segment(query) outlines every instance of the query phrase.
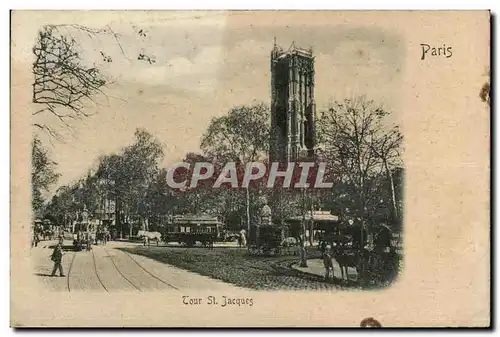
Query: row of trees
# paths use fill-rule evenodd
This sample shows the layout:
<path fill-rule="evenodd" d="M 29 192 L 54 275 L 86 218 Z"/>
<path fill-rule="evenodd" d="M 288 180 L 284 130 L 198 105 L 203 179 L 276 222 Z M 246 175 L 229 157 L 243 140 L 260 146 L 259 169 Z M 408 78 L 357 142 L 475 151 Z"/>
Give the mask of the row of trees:
<path fill-rule="evenodd" d="M 210 213 L 223 217 L 231 227 L 247 226 L 258 213 L 264 196 L 272 202 L 274 214 L 277 221 L 311 208 L 329 209 L 337 213 L 347 211 L 363 219 L 388 219 L 397 224 L 401 214 L 402 166 L 400 152 L 402 138 L 397 127 L 386 123 L 388 112 L 362 97 L 333 104 L 320 114 L 318 122 L 318 159 L 327 163 L 330 168 L 327 179 L 336 182 L 332 190 L 307 191 L 307 203 L 298 190 L 270 190 L 258 185 L 245 189 L 216 189 L 200 187 L 181 191 L 170 190 L 166 183 L 166 170 L 158 167 L 163 158 L 163 145 L 145 130 L 137 130 L 135 142 L 118 153 L 99 158 L 98 168 L 74 184 L 60 188 L 49 204 L 44 206 L 43 192 L 48 190 L 57 180 L 56 166 L 38 139 L 33 142 L 33 208 L 39 214 L 44 210 L 61 221 L 68 221 L 85 204 L 92 213 L 101 208 L 104 200 L 114 200 L 115 217 L 118 224 L 131 222 L 132 215 L 144 222 L 158 222 L 158 215 L 186 213 Z M 153 58 L 142 53 L 132 58 L 122 47 L 119 35 L 109 27 L 94 29 L 77 25 L 45 26 L 40 32 L 33 49 L 34 58 L 33 69 L 33 101 L 39 108 L 32 114 L 52 114 L 63 126 L 70 127 L 72 121 L 90 116 L 89 106 L 103 90 L 108 80 L 97 64 L 114 62 L 106 51 L 100 51 L 101 60 L 83 60 L 83 51 L 74 36 L 83 34 L 95 39 L 111 36 L 121 51 L 121 56 L 131 61 L 152 63 Z M 200 153 L 187 153 L 184 162 L 210 161 L 220 168 L 226 161 L 234 161 L 242 165 L 251 161 L 264 161 L 268 159 L 269 141 L 273 134 L 269 127 L 269 108 L 263 104 L 231 108 L 227 115 L 213 119 L 202 137 Z M 54 125 L 34 123 L 35 128 L 59 139 Z M 143 30 L 137 30 L 139 40 L 147 33 Z"/>
<path fill-rule="evenodd" d="M 44 205 L 46 201 L 46 195 L 50 190 L 51 187 L 57 182 L 60 175 L 56 172 L 57 164 L 50 158 L 50 154 L 47 148 L 44 147 L 41 141 L 38 137 L 35 137 L 32 142 L 32 168 L 31 175 L 32 197 L 31 199 L 32 203 L 32 209 L 35 217 L 43 216 Z"/>
<path fill-rule="evenodd" d="M 66 130 L 71 131 L 78 121 L 90 117 L 94 114 L 96 98 L 100 96 L 106 97 L 105 89 L 107 84 L 113 81 L 103 70 L 107 64 L 114 62 L 108 50 L 100 50 L 89 58 L 90 49 L 82 46 L 82 41 L 109 41 L 99 44 L 111 49 L 118 49 L 121 58 L 130 62 L 145 62 L 152 65 L 156 60 L 144 50 L 135 55 L 125 49 L 121 42 L 122 36 L 109 25 L 101 28 L 93 28 L 76 24 L 45 25 L 39 31 L 32 49 L 33 55 L 32 72 L 33 76 L 32 91 L 32 101 L 35 108 L 32 114 L 35 137 L 32 143 L 32 205 L 34 216 L 40 217 L 50 209 L 50 214 L 62 221 L 62 214 L 73 213 L 82 207 L 82 200 L 87 200 L 91 208 L 94 202 L 90 195 L 96 184 L 96 177 L 88 177 L 68 186 L 61 187 L 53 198 L 48 209 L 46 195 L 57 182 L 60 174 L 56 172 L 57 163 L 52 160 L 47 147 L 43 144 L 38 134 L 44 134 L 50 141 L 65 142 L 64 135 Z M 138 43 L 147 37 L 148 31 L 132 26 Z"/>
<path fill-rule="evenodd" d="M 322 113 L 318 123 L 318 131 L 321 147 L 318 152 L 318 160 L 326 162 L 329 169 L 327 179 L 335 183 L 332 189 L 307 191 L 307 201 L 298 189 L 270 189 L 256 183 L 247 188 L 217 188 L 201 185 L 195 188 L 176 190 L 169 187 L 166 181 L 167 169 L 158 167 L 163 159 L 163 147 L 160 141 L 145 130 L 136 130 L 134 143 L 124 148 L 118 153 L 100 157 L 97 169 L 73 185 L 61 188 L 48 205 L 47 212 L 60 220 L 73 214 L 85 204 L 91 213 L 98 213 L 105 200 L 113 200 L 115 207 L 115 220 L 118 225 L 136 223 L 147 227 L 160 225 L 162 216 L 191 213 L 206 213 L 221 217 L 230 228 L 247 227 L 250 222 L 258 221 L 259 212 L 265 199 L 272 204 L 275 221 L 280 222 L 293 215 L 299 215 L 306 209 L 328 209 L 337 214 L 344 213 L 367 220 L 388 221 L 395 225 L 399 223 L 402 205 L 401 191 L 402 183 L 402 172 L 400 154 L 402 137 L 397 128 L 383 123 L 388 113 L 371 102 L 360 98 L 355 100 L 337 103 Z M 187 153 L 183 161 L 189 163 L 192 171 L 196 162 L 212 162 L 218 171 L 230 160 L 242 166 L 247 162 L 266 161 L 268 157 L 270 133 L 269 124 L 269 110 L 263 103 L 252 106 L 242 106 L 231 109 L 227 115 L 213 119 L 202 137 L 201 153 Z M 191 172 L 183 172 L 190 177 Z"/>

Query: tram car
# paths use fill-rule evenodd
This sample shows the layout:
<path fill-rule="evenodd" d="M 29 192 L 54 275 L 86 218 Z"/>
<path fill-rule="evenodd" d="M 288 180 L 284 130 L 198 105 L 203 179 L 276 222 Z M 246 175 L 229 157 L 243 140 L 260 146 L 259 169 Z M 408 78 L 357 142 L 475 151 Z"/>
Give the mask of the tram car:
<path fill-rule="evenodd" d="M 215 217 L 207 216 L 186 215 L 182 216 L 175 216 L 169 219 L 166 228 L 166 234 L 164 232 L 165 242 L 177 242 L 180 244 L 192 247 L 198 242 L 205 246 L 213 246 L 213 243 L 222 240 L 224 224 Z"/>
<path fill-rule="evenodd" d="M 95 227 L 93 224 L 80 222 L 75 224 L 75 231 L 73 235 L 73 246 L 76 251 L 80 251 L 84 250 L 89 251 L 92 249 L 92 246 L 95 242 L 96 236 Z"/>
<path fill-rule="evenodd" d="M 92 234 L 88 232 L 81 232 L 81 231 L 74 234 L 73 246 L 75 251 L 90 251 L 92 248 L 92 243 L 93 237 L 92 239 Z"/>
<path fill-rule="evenodd" d="M 250 226 L 250 230 L 248 238 L 248 250 L 250 255 L 277 255 L 281 253 L 281 245 L 283 241 L 284 233 L 284 229 L 282 226 L 270 224 L 255 224 Z"/>

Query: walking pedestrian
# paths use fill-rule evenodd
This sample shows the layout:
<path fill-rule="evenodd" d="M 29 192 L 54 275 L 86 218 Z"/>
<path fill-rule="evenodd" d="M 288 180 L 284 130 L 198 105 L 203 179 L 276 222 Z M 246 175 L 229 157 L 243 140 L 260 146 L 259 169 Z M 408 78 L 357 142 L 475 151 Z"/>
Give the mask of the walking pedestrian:
<path fill-rule="evenodd" d="M 64 277 L 65 276 L 63 272 L 62 263 L 61 265 L 62 260 L 63 252 L 62 246 L 63 240 L 60 236 L 59 241 L 55 247 L 51 256 L 51 258 L 54 263 L 53 271 L 52 272 L 51 276 L 55 276 L 57 269 L 59 269 L 60 277 Z"/>

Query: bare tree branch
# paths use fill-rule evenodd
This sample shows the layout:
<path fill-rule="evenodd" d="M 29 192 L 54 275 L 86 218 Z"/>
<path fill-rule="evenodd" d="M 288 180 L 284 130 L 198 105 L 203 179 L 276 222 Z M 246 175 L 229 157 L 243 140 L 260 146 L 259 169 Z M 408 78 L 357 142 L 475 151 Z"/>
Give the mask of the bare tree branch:
<path fill-rule="evenodd" d="M 34 77 L 32 102 L 44 106 L 32 114 L 36 115 L 46 112 L 56 117 L 64 127 L 70 128 L 70 121 L 84 118 L 93 115 L 86 110 L 87 103 L 93 99 L 96 94 L 103 93 L 101 89 L 106 83 L 104 77 L 97 68 L 84 66 L 74 39 L 58 33 L 53 26 L 46 26 L 40 31 L 33 50 L 35 57 L 32 69 Z M 61 135 L 57 136 L 54 128 L 46 125 L 37 124 L 37 127 L 57 139 L 61 139 Z"/>

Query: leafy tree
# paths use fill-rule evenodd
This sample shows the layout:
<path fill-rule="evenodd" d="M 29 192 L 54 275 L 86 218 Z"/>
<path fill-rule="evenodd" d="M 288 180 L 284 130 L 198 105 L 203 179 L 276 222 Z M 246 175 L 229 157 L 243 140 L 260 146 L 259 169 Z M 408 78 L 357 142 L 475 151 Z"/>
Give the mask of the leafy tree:
<path fill-rule="evenodd" d="M 45 199 L 43 194 L 49 191 L 49 188 L 55 184 L 60 176 L 55 170 L 57 165 L 57 163 L 50 159 L 50 155 L 47 149 L 44 147 L 39 138 L 35 137 L 32 142 L 32 172 L 31 176 L 32 192 L 32 206 L 35 216 L 40 216 Z"/>
<path fill-rule="evenodd" d="M 146 197 L 151 185 L 155 182 L 159 172 L 158 164 L 163 159 L 164 153 L 161 143 L 152 135 L 144 129 L 137 129 L 135 133 L 136 140 L 135 143 L 125 149 L 123 156 L 124 171 L 126 175 L 125 179 L 128 183 L 128 187 L 125 195 L 127 203 L 131 207 L 133 212 L 139 216 L 143 220 L 147 219 L 151 213 L 151 205 L 147 203 Z"/>
<path fill-rule="evenodd" d="M 149 218 L 153 212 L 150 198 L 151 188 L 157 181 L 160 171 L 158 166 L 164 155 L 161 143 L 152 135 L 144 129 L 137 129 L 135 133 L 135 141 L 132 145 L 125 147 L 121 153 L 102 157 L 99 164 L 97 175 L 102 179 L 113 181 L 113 184 L 107 187 L 111 190 L 110 196 L 115 197 L 115 221 L 120 228 L 125 220 L 128 224 L 131 216 L 138 217 L 138 221 L 145 221 L 146 226 Z"/>
<path fill-rule="evenodd" d="M 46 209 L 46 213 L 51 215 L 56 218 L 59 224 L 70 225 L 73 220 L 77 210 L 74 200 L 74 189 L 69 186 L 62 186 L 57 190 L 55 195 L 52 198 Z"/>
<path fill-rule="evenodd" d="M 402 146 L 403 137 L 397 125 L 394 125 L 385 131 L 374 132 L 370 137 L 369 145 L 374 154 L 378 157 L 382 164 L 390 189 L 390 202 L 392 214 L 391 217 L 393 222 L 397 221 L 399 214 L 397 204 L 395 183 L 393 177 L 393 169 L 402 165 L 400 153 Z"/>
<path fill-rule="evenodd" d="M 346 100 L 334 103 L 327 111 L 322 112 L 319 124 L 319 137 L 326 157 L 331 161 L 331 165 L 341 174 L 341 182 L 351 186 L 355 203 L 354 208 L 356 215 L 364 221 L 367 217 L 367 203 L 369 199 L 374 197 L 373 189 L 374 179 L 378 174 L 385 170 L 389 178 L 392 164 L 400 160 L 399 154 L 402 138 L 397 127 L 388 125 L 386 120 L 389 112 L 378 106 L 372 101 L 367 100 L 363 97 L 359 97 L 353 100 Z"/>
<path fill-rule="evenodd" d="M 360 242 L 364 242 L 364 229 L 371 214 L 375 210 L 369 204 L 374 200 L 380 199 L 377 189 L 377 177 L 385 170 L 387 176 L 391 182 L 391 195 L 393 211 L 396 214 L 395 194 L 394 183 L 392 178 L 390 164 L 399 159 L 399 148 L 402 141 L 402 137 L 396 126 L 388 125 L 387 121 L 388 111 L 363 97 L 358 97 L 352 100 L 347 99 L 342 102 L 336 102 L 326 111 L 322 112 L 319 125 L 319 137 L 326 155 L 341 174 L 341 182 L 348 185 L 352 189 L 354 200 L 354 215 L 361 220 L 361 227 Z M 364 262 L 361 266 L 361 277 L 363 284 L 367 283 Z"/>
<path fill-rule="evenodd" d="M 205 154 L 216 162 L 221 164 L 230 161 L 236 162 L 238 168 L 244 167 L 246 163 L 253 162 L 266 157 L 269 149 L 269 126 L 270 116 L 268 107 L 262 103 L 250 106 L 239 106 L 231 109 L 227 115 L 221 117 L 213 118 L 207 130 L 202 137 L 201 147 Z M 250 226 L 251 218 L 250 211 L 251 207 L 250 202 L 251 198 L 249 188 L 245 188 L 246 214 L 247 227 Z"/>
<path fill-rule="evenodd" d="M 163 225 L 162 216 L 173 215 L 172 211 L 176 203 L 173 197 L 173 192 L 168 185 L 166 180 L 167 170 L 162 168 L 158 173 L 153 182 L 150 184 L 146 193 L 145 202 L 149 207 L 149 215 L 148 220 L 150 225 L 152 224 L 157 227 Z"/>

